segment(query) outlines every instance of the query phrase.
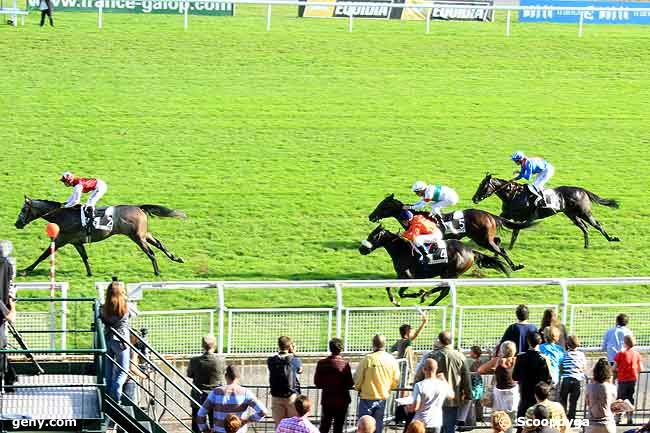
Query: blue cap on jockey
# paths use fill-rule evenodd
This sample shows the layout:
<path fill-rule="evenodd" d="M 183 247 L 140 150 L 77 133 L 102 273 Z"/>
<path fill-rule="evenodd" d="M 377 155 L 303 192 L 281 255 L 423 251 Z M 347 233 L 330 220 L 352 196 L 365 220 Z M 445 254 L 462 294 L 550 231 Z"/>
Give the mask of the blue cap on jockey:
<path fill-rule="evenodd" d="M 517 151 L 513 153 L 511 157 L 512 161 L 516 162 L 526 158 L 524 153 L 522 152 L 524 151 Z"/>
<path fill-rule="evenodd" d="M 410 221 L 413 217 L 414 216 L 412 212 L 408 210 L 402 210 L 399 215 L 399 219 L 401 220 L 405 220 Z"/>

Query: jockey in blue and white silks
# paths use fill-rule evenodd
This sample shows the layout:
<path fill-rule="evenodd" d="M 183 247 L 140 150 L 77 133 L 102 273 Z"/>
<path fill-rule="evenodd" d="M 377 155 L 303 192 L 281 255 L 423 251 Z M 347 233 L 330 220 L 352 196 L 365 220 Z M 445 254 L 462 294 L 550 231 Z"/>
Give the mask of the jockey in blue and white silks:
<path fill-rule="evenodd" d="M 511 181 L 515 181 L 523 178 L 530 181 L 532 175 L 535 175 L 535 179 L 532 183 L 534 190 L 538 197 L 536 204 L 544 204 L 543 195 L 544 186 L 554 174 L 554 167 L 544 159 L 540 158 L 528 158 L 522 151 L 518 151 L 512 154 L 511 160 L 521 167 L 513 173 L 518 175 Z"/>

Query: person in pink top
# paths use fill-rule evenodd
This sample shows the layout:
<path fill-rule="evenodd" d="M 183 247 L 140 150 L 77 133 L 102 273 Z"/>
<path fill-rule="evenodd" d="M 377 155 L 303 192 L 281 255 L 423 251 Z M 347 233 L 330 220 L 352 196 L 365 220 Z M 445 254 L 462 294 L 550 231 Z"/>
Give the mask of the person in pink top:
<path fill-rule="evenodd" d="M 319 433 L 319 430 L 313 425 L 309 419 L 309 416 L 311 408 L 311 402 L 305 395 L 300 395 L 295 400 L 295 409 L 298 415 L 288 418 L 282 419 L 278 425 L 275 433 Z"/>
<path fill-rule="evenodd" d="M 617 398 L 630 401 L 634 405 L 634 395 L 636 383 L 638 379 L 640 371 L 644 369 L 641 356 L 634 348 L 636 342 L 633 335 L 626 335 L 624 338 L 624 347 L 622 351 L 617 353 L 614 358 L 615 365 L 614 369 L 617 374 L 618 383 L 617 392 Z M 627 412 L 627 422 L 629 426 L 633 423 L 632 412 Z M 617 417 L 617 423 L 620 423 L 620 414 Z"/>

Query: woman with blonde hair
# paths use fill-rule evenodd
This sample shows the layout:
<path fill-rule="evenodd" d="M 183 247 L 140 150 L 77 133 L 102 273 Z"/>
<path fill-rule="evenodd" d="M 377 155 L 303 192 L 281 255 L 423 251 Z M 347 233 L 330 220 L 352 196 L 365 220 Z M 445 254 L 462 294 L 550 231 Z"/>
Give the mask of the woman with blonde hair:
<path fill-rule="evenodd" d="M 129 313 L 126 296 L 123 285 L 114 276 L 112 281 L 107 288 L 104 302 L 102 306 L 101 317 L 104 327 L 104 332 L 107 348 L 105 364 L 106 393 L 119 403 L 123 393 L 123 387 L 128 377 L 130 353 L 129 346 L 123 341 L 129 341 L 130 337 L 128 321 Z M 120 339 L 116 334 L 120 335 L 124 340 Z"/>
<path fill-rule="evenodd" d="M 492 428 L 494 433 L 503 433 L 509 431 L 512 427 L 512 422 L 510 416 L 506 412 L 502 411 L 494 411 L 491 418 L 491 422 Z"/>
<path fill-rule="evenodd" d="M 517 382 L 513 380 L 513 371 L 516 361 L 517 349 L 515 343 L 511 341 L 505 341 L 500 345 L 498 356 L 479 367 L 478 372 L 481 374 L 489 374 L 494 373 L 494 386 L 492 390 L 492 409 L 496 411 L 503 411 L 509 416 L 512 424 L 519 404 L 520 396 Z"/>

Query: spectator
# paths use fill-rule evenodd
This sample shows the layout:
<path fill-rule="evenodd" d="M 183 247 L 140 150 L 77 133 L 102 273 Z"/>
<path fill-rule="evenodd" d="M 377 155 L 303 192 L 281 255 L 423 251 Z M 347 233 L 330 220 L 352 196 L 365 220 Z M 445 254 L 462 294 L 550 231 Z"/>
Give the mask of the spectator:
<path fill-rule="evenodd" d="M 290 338 L 286 336 L 281 336 L 278 340 L 279 353 L 266 359 L 269 372 L 270 390 L 272 397 L 272 414 L 276 427 L 277 427 L 282 419 L 295 416 L 295 400 L 300 391 L 297 376 L 302 370 L 301 360 L 292 353 L 294 349 L 293 344 Z"/>
<path fill-rule="evenodd" d="M 539 426 L 534 426 L 533 430 L 537 433 L 561 433 L 555 426 L 552 422 L 551 413 L 548 407 L 540 404 L 535 406 L 533 412 L 533 419 L 539 421 Z"/>
<path fill-rule="evenodd" d="M 642 357 L 634 348 L 636 341 L 633 335 L 626 335 L 624 338 L 624 350 L 617 353 L 614 358 L 615 363 L 614 370 L 617 375 L 618 384 L 617 393 L 617 399 L 628 400 L 634 405 L 634 393 L 637 380 L 639 376 L 639 372 L 643 370 Z M 632 412 L 627 412 L 627 425 L 633 424 Z M 620 415 L 617 415 L 617 421 L 620 421 Z"/>
<path fill-rule="evenodd" d="M 295 398 L 294 404 L 296 415 L 292 417 L 281 420 L 276 430 L 276 433 L 318 433 L 318 429 L 313 425 L 309 419 L 309 415 L 311 408 L 311 401 L 306 396 L 300 395 Z"/>
<path fill-rule="evenodd" d="M 392 353 L 398 352 L 396 354 L 397 359 L 406 359 L 408 371 L 408 378 L 407 382 L 409 384 L 414 375 L 417 362 L 416 354 L 412 346 L 414 342 L 426 325 L 428 319 L 425 313 L 421 311 L 421 322 L 417 330 L 413 331 L 412 327 L 408 324 L 403 324 L 399 329 L 401 338 L 391 346 L 390 351 Z"/>
<path fill-rule="evenodd" d="M 615 355 L 623 349 L 624 339 L 625 335 L 632 335 L 632 331 L 627 326 L 630 318 L 625 314 L 619 314 L 616 319 L 616 325 L 607 331 L 604 336 L 601 349 L 607 353 L 607 358 L 611 365 L 613 365 Z"/>
<path fill-rule="evenodd" d="M 225 433 L 237 433 L 242 425 L 241 419 L 237 416 L 233 414 L 227 414 L 224 420 L 224 427 Z"/>
<path fill-rule="evenodd" d="M 375 433 L 376 427 L 376 423 L 375 418 L 369 415 L 364 415 L 359 418 L 357 426 L 357 433 Z"/>
<path fill-rule="evenodd" d="M 513 341 L 516 346 L 518 354 L 525 353 L 529 348 L 527 340 L 527 335 L 532 332 L 536 332 L 537 328 L 532 324 L 528 323 L 529 313 L 528 306 L 521 304 L 516 308 L 516 315 L 518 322 L 511 325 L 507 328 L 500 342 L 500 344 L 506 341 Z"/>
<path fill-rule="evenodd" d="M 460 352 L 452 349 L 451 344 L 451 338 L 449 332 L 443 331 L 438 336 L 438 341 L 437 348 L 424 356 L 418 365 L 415 379 L 416 383 L 424 378 L 423 368 L 425 361 L 429 358 L 436 360 L 440 372 L 453 389 L 454 393 L 454 398 L 445 400 L 443 407 L 443 428 L 446 433 L 454 433 L 458 416 L 458 410 L 462 405 L 465 400 L 471 399 L 471 380 L 468 368 L 465 362 L 465 356 Z"/>
<path fill-rule="evenodd" d="M 129 316 L 129 310 L 123 285 L 113 276 L 113 281 L 108 285 L 102 307 L 101 319 L 105 326 L 104 330 L 107 349 L 106 354 L 115 361 L 106 361 L 105 375 L 107 390 L 107 394 L 119 403 L 123 393 L 123 386 L 126 381 L 130 363 L 130 350 L 124 341 L 129 341 L 130 337 L 128 320 Z"/>
<path fill-rule="evenodd" d="M 16 273 L 16 268 L 15 261 L 11 255 L 13 248 L 12 242 L 3 239 L 0 243 L 0 350 L 6 349 L 7 342 L 6 333 L 6 321 L 10 322 L 14 322 L 16 318 L 16 290 L 14 282 Z M 8 358 L 4 354 L 0 354 L 0 384 L 12 386 L 15 383 L 16 379 L 13 369 L 9 368 Z"/>
<path fill-rule="evenodd" d="M 442 406 L 446 399 L 454 398 L 454 392 L 453 390 L 442 374 L 437 375 L 438 364 L 434 359 L 430 358 L 425 360 L 422 368 L 424 379 L 415 384 L 413 390 L 413 398 L 414 402 L 412 408 L 415 413 L 413 419 L 414 422 L 420 421 L 426 429 L 426 433 L 440 433 L 443 425 L 443 417 Z"/>
<path fill-rule="evenodd" d="M 134 379 L 139 379 L 143 380 L 150 377 L 140 368 L 140 357 L 135 350 L 130 350 L 130 364 L 129 373 L 135 378 L 128 377 L 123 387 L 123 394 L 127 396 L 131 401 L 138 405 L 138 388 Z M 130 344 L 137 348 L 138 339 L 132 332 L 130 335 Z"/>
<path fill-rule="evenodd" d="M 543 337 L 545 343 L 550 343 L 546 333 L 550 327 L 554 327 L 559 328 L 560 334 L 559 338 L 557 342 L 562 348 L 566 350 L 566 341 L 567 335 L 566 328 L 560 321 L 557 314 L 556 310 L 553 308 L 549 308 L 544 311 L 543 316 L 539 330 Z"/>
<path fill-rule="evenodd" d="M 333 338 L 329 343 L 329 347 L 331 354 L 329 357 L 319 360 L 317 364 L 314 376 L 314 385 L 318 388 L 322 389 L 321 402 L 322 412 L 321 416 L 320 429 L 320 433 L 328 433 L 333 422 L 333 429 L 334 433 L 342 433 L 346 418 L 348 407 L 351 401 L 349 390 L 354 384 L 349 363 L 340 355 L 343 349 L 343 342 L 337 338 Z"/>
<path fill-rule="evenodd" d="M 550 384 L 551 378 L 547 361 L 539 352 L 539 345 L 542 340 L 541 335 L 537 332 L 530 332 L 527 337 L 527 342 L 529 347 L 528 351 L 517 356 L 512 375 L 513 380 L 518 382 L 520 397 L 517 413 L 517 417 L 521 417 L 525 415 L 528 408 L 535 404 L 535 390 L 536 386 L 540 381 L 545 382 Z"/>
<path fill-rule="evenodd" d="M 232 365 L 227 365 L 225 372 L 226 385 L 217 387 L 210 392 L 198 412 L 196 422 L 201 432 L 206 432 L 208 428 L 206 421 L 208 414 L 212 413 L 214 421 L 211 427 L 213 433 L 226 433 L 225 421 L 228 415 L 236 415 L 240 420 L 240 425 L 238 430 L 245 433 L 247 424 L 258 421 L 265 417 L 268 413 L 267 409 L 258 401 L 253 393 L 240 385 L 240 374 L 237 368 Z M 254 411 L 248 418 L 242 418 L 245 412 L 250 408 Z"/>
<path fill-rule="evenodd" d="M 509 433 L 515 419 L 515 415 L 519 404 L 520 398 L 519 389 L 516 381 L 514 381 L 512 376 L 516 360 L 516 347 L 514 342 L 510 341 L 506 341 L 501 344 L 498 357 L 481 366 L 478 370 L 479 374 L 485 374 L 494 373 L 494 379 L 495 383 L 492 392 L 492 409 L 507 414 L 510 419 L 510 426 L 507 430 Z"/>
<path fill-rule="evenodd" d="M 601 358 L 597 362 L 593 370 L 593 381 L 586 386 L 586 395 L 587 417 L 589 424 L 586 428 L 586 433 L 616 433 L 616 426 L 614 416 L 611 409 L 611 405 L 616 399 L 616 388 L 612 383 L 613 375 L 610 364 L 606 358 Z"/>
<path fill-rule="evenodd" d="M 41 12 L 40 26 L 43 27 L 45 23 L 45 17 L 48 16 L 50 25 L 52 27 L 54 26 L 53 21 L 52 14 L 53 6 L 51 0 L 39 0 L 39 9 Z"/>
<path fill-rule="evenodd" d="M 496 411 L 492 413 L 491 422 L 492 429 L 493 433 L 504 433 L 512 430 L 512 423 L 511 418 L 506 412 L 500 411 Z M 513 345 L 514 348 L 514 342 Z"/>
<path fill-rule="evenodd" d="M 559 387 L 560 377 L 560 365 L 565 353 L 564 348 L 558 344 L 561 333 L 560 329 L 554 326 L 547 328 L 547 338 L 545 339 L 547 342 L 540 345 L 540 353 L 548 359 L 553 388 Z"/>
<path fill-rule="evenodd" d="M 389 397 L 392 389 L 398 385 L 399 375 L 399 369 L 396 361 L 393 357 L 385 351 L 385 337 L 381 335 L 375 335 L 373 338 L 373 353 L 365 356 L 358 366 L 354 376 L 355 387 L 359 393 L 359 397 L 358 416 L 370 415 L 376 420 L 376 433 L 382 433 L 383 429 L 383 418 L 386 405 L 386 401 Z"/>
<path fill-rule="evenodd" d="M 199 427 L 196 421 L 198 411 L 210 392 L 215 388 L 224 384 L 224 377 L 225 363 L 223 359 L 215 354 L 216 344 L 216 338 L 212 335 L 206 335 L 202 339 L 203 354 L 190 359 L 187 370 L 187 376 L 193 380 L 193 383 L 199 391 L 192 389 L 191 396 L 199 405 L 192 404 L 192 430 L 196 433 L 200 433 Z M 211 414 L 208 414 L 210 419 L 210 425 L 213 425 L 213 420 Z"/>
<path fill-rule="evenodd" d="M 533 406 L 527 409 L 525 416 L 527 420 L 531 420 L 535 419 L 535 412 L 539 406 L 543 406 L 548 410 L 548 414 L 543 419 L 550 419 L 552 423 L 558 427 L 561 433 L 565 432 L 568 425 L 568 421 L 564 410 L 561 404 L 548 399 L 551 392 L 551 386 L 545 382 L 539 382 L 535 388 L 535 398 L 537 403 Z M 524 432 L 530 432 L 535 430 L 535 426 L 533 426 L 526 424 L 523 429 Z"/>
<path fill-rule="evenodd" d="M 458 413 L 457 426 L 474 425 L 480 419 L 482 422 L 482 407 L 479 400 L 483 397 L 484 387 L 483 381 L 477 370 L 483 362 L 482 355 L 482 350 L 480 346 L 475 345 L 470 348 L 469 356 L 466 358 L 465 362 L 470 374 L 471 384 L 471 393 L 470 400 L 465 401 L 459 409 Z"/>
<path fill-rule="evenodd" d="M 429 429 L 425 427 L 424 423 L 418 420 L 413 420 L 415 421 L 410 422 L 406 429 L 406 433 L 428 433 Z"/>
<path fill-rule="evenodd" d="M 564 356 L 561 363 L 562 371 L 561 376 L 560 397 L 560 401 L 564 408 L 567 415 L 570 420 L 574 420 L 576 415 L 577 402 L 581 393 L 581 386 L 585 379 L 584 373 L 586 365 L 586 358 L 583 352 L 576 350 L 580 345 L 579 339 L 576 336 L 572 335 L 567 338 L 567 351 Z"/>

